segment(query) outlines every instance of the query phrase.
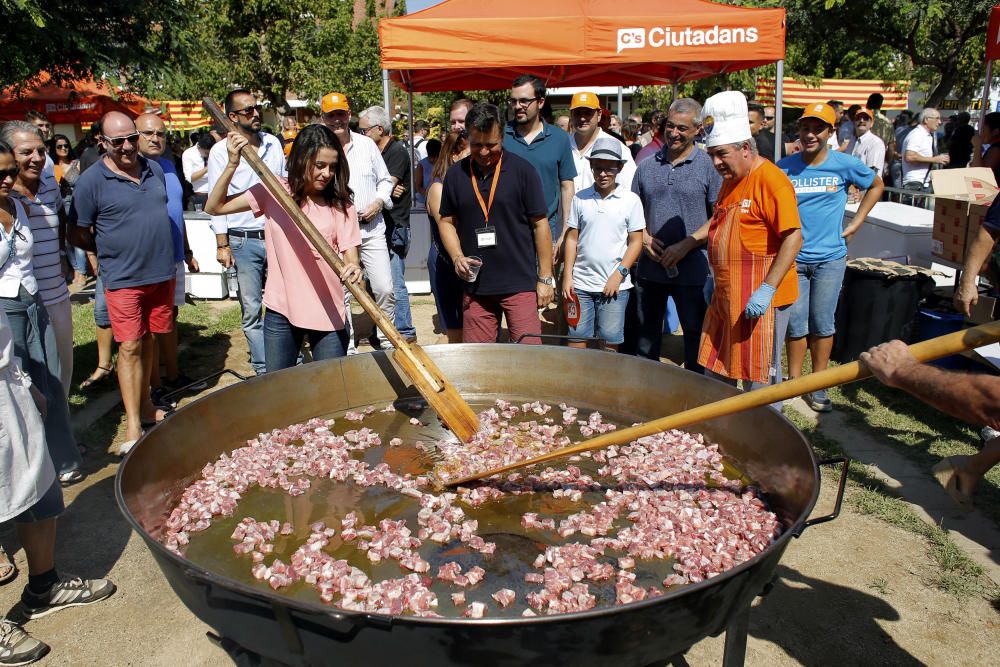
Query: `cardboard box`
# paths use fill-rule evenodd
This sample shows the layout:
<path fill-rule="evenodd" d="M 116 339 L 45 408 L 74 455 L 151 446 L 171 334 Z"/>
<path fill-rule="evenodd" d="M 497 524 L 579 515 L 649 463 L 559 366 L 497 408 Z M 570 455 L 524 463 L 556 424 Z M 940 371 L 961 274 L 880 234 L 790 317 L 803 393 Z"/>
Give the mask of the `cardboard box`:
<path fill-rule="evenodd" d="M 976 305 L 971 308 L 971 313 L 967 320 L 972 323 L 977 324 L 981 324 L 993 321 L 995 319 L 994 314 L 997 302 L 997 298 L 980 294 Z"/>
<path fill-rule="evenodd" d="M 968 247 L 976 235 L 988 208 L 997 194 L 998 188 L 991 169 L 981 167 L 962 169 L 941 169 L 932 171 L 931 176 L 935 197 L 934 222 L 931 246 L 932 255 L 945 261 L 961 265 L 964 261 Z"/>

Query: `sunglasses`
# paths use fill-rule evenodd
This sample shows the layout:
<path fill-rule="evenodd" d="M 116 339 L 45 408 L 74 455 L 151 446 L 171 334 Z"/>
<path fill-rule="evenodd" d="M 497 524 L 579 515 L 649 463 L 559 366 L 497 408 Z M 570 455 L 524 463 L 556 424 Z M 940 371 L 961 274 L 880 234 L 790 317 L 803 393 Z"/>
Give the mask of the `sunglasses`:
<path fill-rule="evenodd" d="M 164 131 L 146 130 L 148 131 L 140 131 L 139 134 L 148 139 L 154 137 L 161 138 L 165 138 L 168 134 Z"/>
<path fill-rule="evenodd" d="M 0 170 L 0 183 L 8 178 L 16 178 L 20 171 L 19 167 L 16 166 L 9 169 Z"/>
<path fill-rule="evenodd" d="M 71 148 L 69 144 L 56 144 L 55 148 L 58 150 L 67 149 Z"/>
<path fill-rule="evenodd" d="M 126 141 L 133 145 L 137 143 L 140 134 L 136 132 L 129 135 L 118 137 L 104 137 L 105 141 L 114 148 L 120 148 L 124 145 Z"/>
<path fill-rule="evenodd" d="M 767 120 L 770 121 L 775 119 L 775 117 L 774 115 L 770 115 L 770 116 L 765 115 L 764 117 L 766 121 Z"/>
<path fill-rule="evenodd" d="M 262 105 L 252 105 L 239 110 L 236 110 L 232 112 L 242 116 L 246 118 L 250 118 L 255 114 L 260 114 L 263 109 Z"/>
<path fill-rule="evenodd" d="M 621 167 L 609 167 L 591 166 L 592 171 L 596 174 L 606 173 L 612 175 L 617 174 L 621 171 Z"/>

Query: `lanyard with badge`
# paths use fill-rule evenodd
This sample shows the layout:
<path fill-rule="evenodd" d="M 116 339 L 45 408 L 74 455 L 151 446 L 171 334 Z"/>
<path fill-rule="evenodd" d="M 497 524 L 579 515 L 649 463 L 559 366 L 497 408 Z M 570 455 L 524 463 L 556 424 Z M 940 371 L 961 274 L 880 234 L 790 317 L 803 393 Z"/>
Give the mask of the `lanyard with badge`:
<path fill-rule="evenodd" d="M 470 177 L 474 193 L 479 204 L 484 214 L 485 224 L 483 228 L 476 229 L 477 247 L 481 249 L 495 247 L 497 243 L 495 225 L 492 229 L 489 225 L 489 216 L 493 205 L 498 183 L 502 160 L 502 155 L 494 170 L 493 179 L 490 190 L 488 203 L 484 201 L 474 174 L 473 166 L 470 161 Z"/>

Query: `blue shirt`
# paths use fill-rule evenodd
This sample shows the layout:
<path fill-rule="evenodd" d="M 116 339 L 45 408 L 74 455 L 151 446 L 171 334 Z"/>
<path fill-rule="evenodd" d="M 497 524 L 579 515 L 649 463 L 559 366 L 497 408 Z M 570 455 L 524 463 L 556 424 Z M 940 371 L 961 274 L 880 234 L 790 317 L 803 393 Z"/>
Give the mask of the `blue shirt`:
<path fill-rule="evenodd" d="M 828 151 L 827 158 L 820 165 L 805 165 L 800 152 L 780 160 L 777 165 L 789 178 L 795 189 L 801 222 L 803 245 L 795 261 L 809 264 L 830 261 L 844 257 L 847 253 L 847 242 L 842 236 L 844 214 L 848 195 L 847 189 L 851 183 L 860 189 L 868 189 L 874 181 L 875 172 L 856 157 L 837 151 Z"/>
<path fill-rule="evenodd" d="M 184 233 L 183 200 L 183 187 L 177 173 L 175 164 L 170 160 L 160 156 L 157 161 L 163 171 L 167 193 L 167 211 L 172 224 L 172 234 L 174 246 L 174 262 L 184 261 Z"/>
<path fill-rule="evenodd" d="M 84 227 L 93 227 L 103 282 L 106 289 L 116 289 L 161 283 L 173 278 L 175 274 L 172 230 L 173 226 L 167 212 L 167 191 L 163 172 L 159 165 L 139 156 L 140 174 L 138 183 L 112 172 L 103 158 L 80 176 L 75 189 L 70 216 L 72 223 Z"/>
<path fill-rule="evenodd" d="M 523 137 L 516 132 L 515 122 L 506 124 L 503 145 L 504 150 L 521 157 L 528 161 L 537 171 L 541 180 L 550 227 L 555 242 L 562 230 L 562 222 L 560 216 L 561 182 L 575 179 L 577 172 L 573 157 L 570 135 L 559 128 L 543 122 L 541 132 L 528 144 Z"/>
<path fill-rule="evenodd" d="M 639 163 L 631 188 L 642 200 L 647 232 L 666 246 L 679 242 L 699 229 L 710 219 L 723 181 L 705 151 L 695 146 L 687 157 L 676 165 L 672 164 L 665 147 L 654 156 Z M 678 275 L 668 279 L 665 269 L 643 253 L 640 257 L 636 274 L 639 279 L 689 286 L 704 285 L 709 269 L 706 250 L 703 246 L 684 257 L 677 265 Z"/>

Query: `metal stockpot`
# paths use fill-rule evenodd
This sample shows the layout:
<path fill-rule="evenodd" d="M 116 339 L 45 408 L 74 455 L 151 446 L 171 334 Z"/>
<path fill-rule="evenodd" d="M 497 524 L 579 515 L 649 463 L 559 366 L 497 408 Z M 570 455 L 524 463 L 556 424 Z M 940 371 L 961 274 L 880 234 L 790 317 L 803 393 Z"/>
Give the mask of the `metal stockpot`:
<path fill-rule="evenodd" d="M 291 665 L 374 664 L 609 665 L 645 665 L 682 653 L 702 638 L 722 632 L 732 623 L 742 627 L 743 644 L 748 603 L 767 586 L 789 541 L 811 523 L 827 520 L 837 514 L 806 522 L 820 490 L 817 462 L 803 435 L 783 417 L 766 407 L 716 420 L 695 428 L 717 443 L 729 460 L 758 483 L 783 526 L 782 534 L 765 552 L 716 578 L 675 589 L 658 598 L 579 613 L 531 618 L 444 619 L 384 616 L 343 611 L 327 604 L 304 602 L 241 584 L 172 553 L 157 541 L 167 517 L 183 492 L 205 465 L 259 433 L 332 412 L 385 404 L 401 397 L 419 398 L 384 353 L 378 352 L 297 367 L 232 385 L 186 406 L 147 434 L 119 467 L 115 492 L 123 514 L 144 540 L 174 591 L 189 609 L 224 638 L 231 653 L 243 650 Z M 537 400 L 624 415 L 643 421 L 732 395 L 733 388 L 672 366 L 606 352 L 546 346 L 498 345 L 441 345 L 425 349 L 467 400 Z M 740 645 L 726 663 L 743 659 Z"/>

